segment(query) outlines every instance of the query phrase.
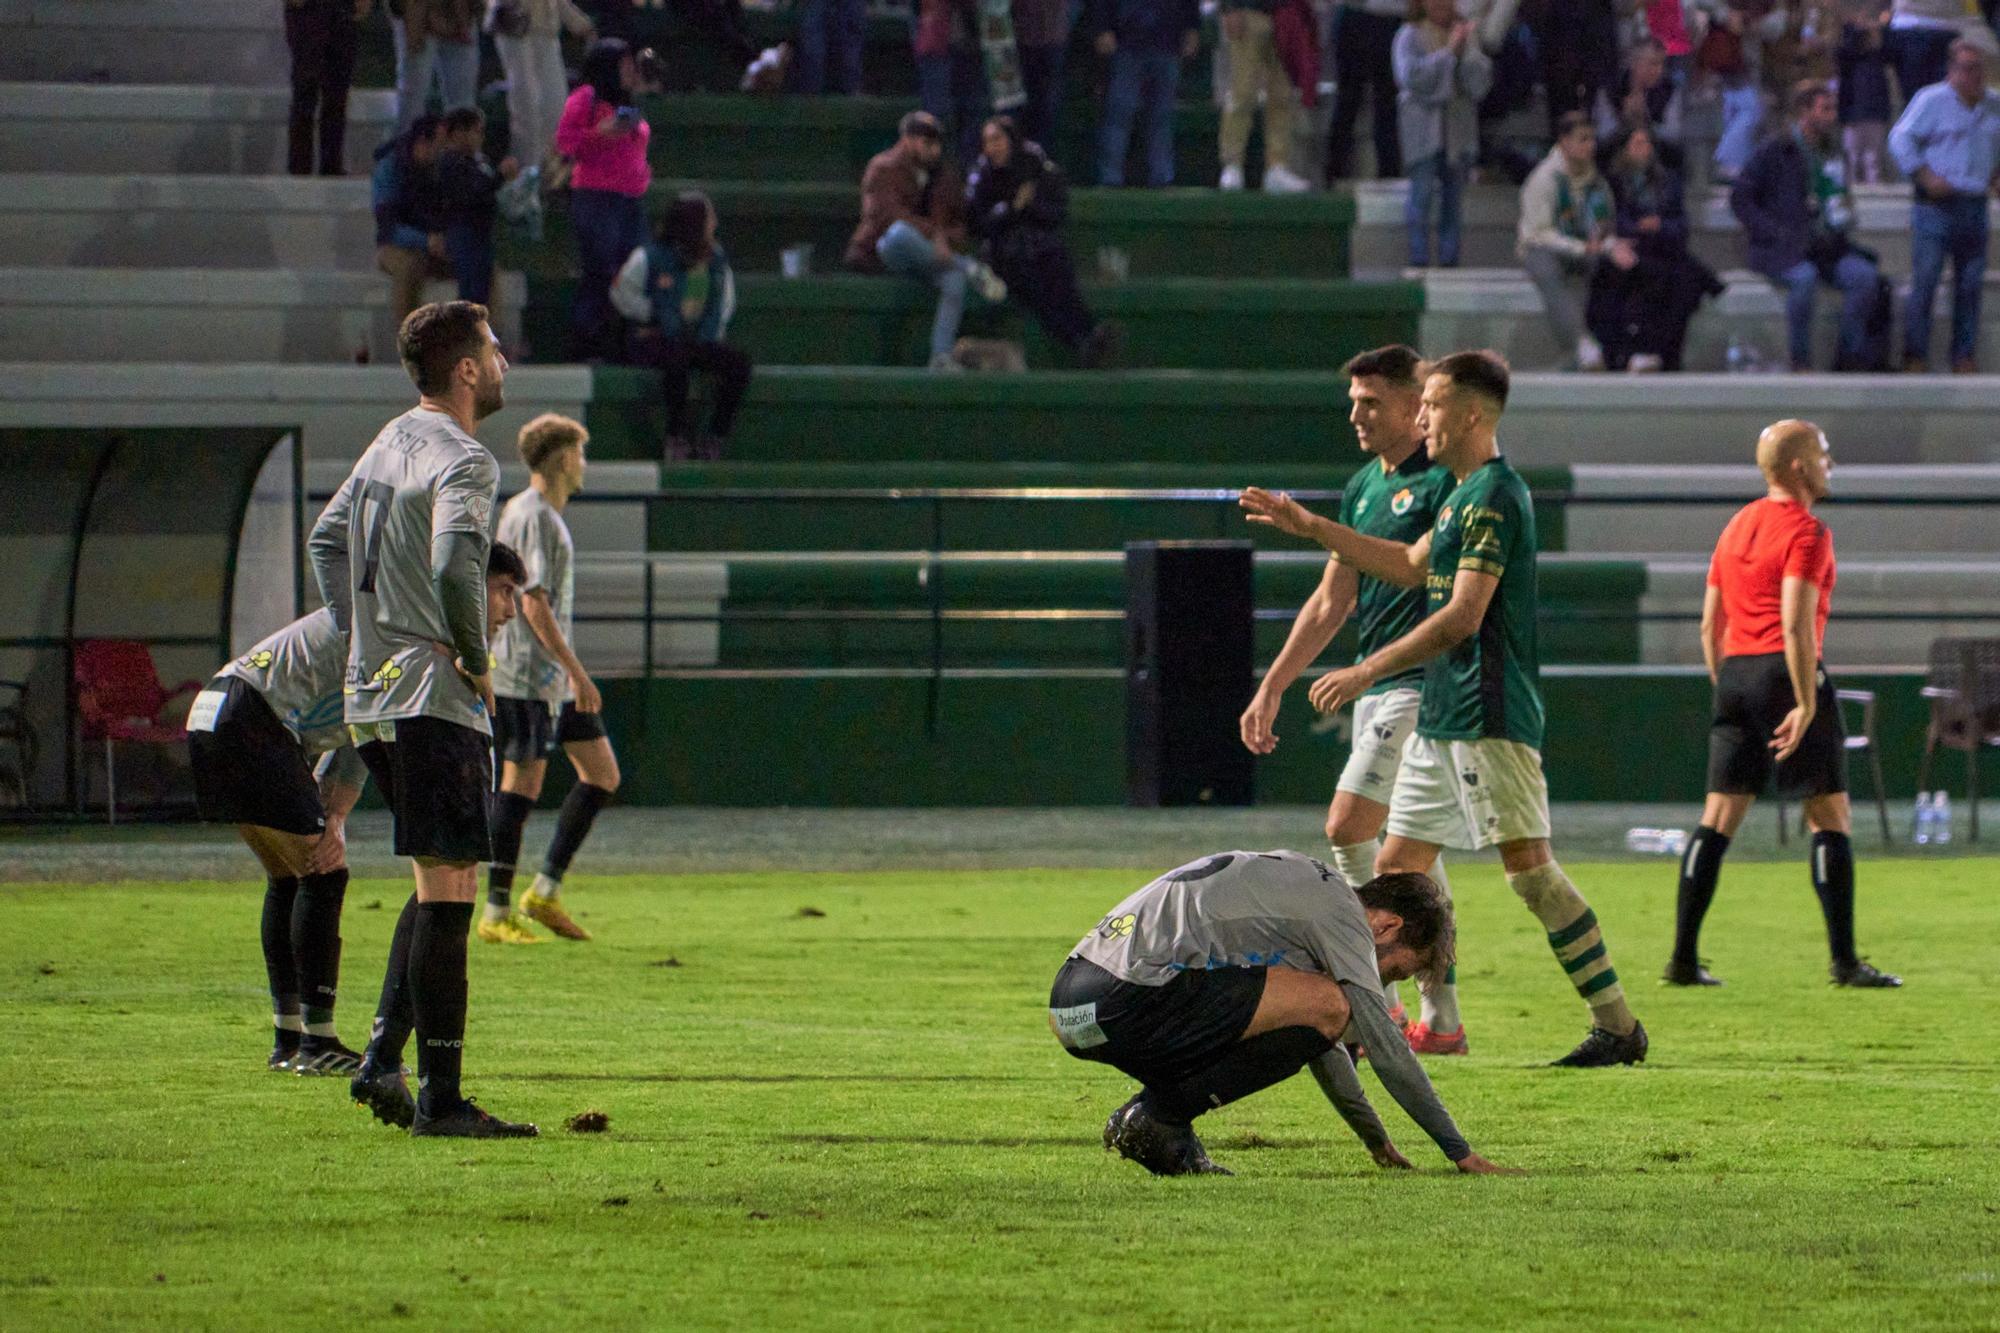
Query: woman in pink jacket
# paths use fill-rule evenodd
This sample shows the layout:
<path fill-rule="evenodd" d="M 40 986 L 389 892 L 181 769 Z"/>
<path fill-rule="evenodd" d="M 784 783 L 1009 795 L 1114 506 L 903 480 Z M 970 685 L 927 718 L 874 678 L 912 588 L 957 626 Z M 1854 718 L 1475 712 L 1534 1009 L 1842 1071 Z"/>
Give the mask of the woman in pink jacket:
<path fill-rule="evenodd" d="M 567 99 L 556 131 L 556 150 L 575 161 L 571 182 L 571 215 L 577 243 L 581 283 L 572 312 L 573 351 L 581 358 L 609 358 L 619 346 L 609 292 L 623 262 L 645 239 L 644 198 L 652 179 L 647 154 L 651 131 L 633 100 L 642 87 L 636 59 L 625 41 L 605 38 L 594 43 L 582 63 L 582 83 Z"/>

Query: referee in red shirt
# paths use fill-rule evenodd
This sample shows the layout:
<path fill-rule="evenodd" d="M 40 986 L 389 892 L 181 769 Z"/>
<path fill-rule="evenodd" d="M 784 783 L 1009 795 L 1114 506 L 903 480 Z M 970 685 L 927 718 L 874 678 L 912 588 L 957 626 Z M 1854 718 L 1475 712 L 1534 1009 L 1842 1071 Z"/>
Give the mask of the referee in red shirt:
<path fill-rule="evenodd" d="M 1702 618 L 1703 651 L 1714 689 L 1705 808 L 1681 862 L 1674 952 L 1662 979 L 1674 985 L 1719 986 L 1697 954 L 1700 926 L 1715 892 L 1722 859 L 1755 800 L 1775 775 L 1779 796 L 1802 799 L 1811 837 L 1811 876 L 1828 928 L 1833 984 L 1869 988 L 1900 987 L 1900 978 L 1880 971 L 1856 956 L 1853 926 L 1854 873 L 1843 730 L 1833 687 L 1822 664 L 1821 650 L 1836 575 L 1832 535 L 1810 510 L 1829 490 L 1832 455 L 1823 433 L 1812 423 L 1786 419 L 1761 433 L 1755 453 L 1768 493 L 1739 511 L 1723 531 L 1711 559 Z"/>

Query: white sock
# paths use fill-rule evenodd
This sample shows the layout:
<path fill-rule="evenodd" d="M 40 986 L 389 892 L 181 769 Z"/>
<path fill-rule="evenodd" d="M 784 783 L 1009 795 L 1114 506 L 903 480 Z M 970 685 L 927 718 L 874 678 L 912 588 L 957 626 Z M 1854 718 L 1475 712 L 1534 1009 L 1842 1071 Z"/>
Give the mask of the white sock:
<path fill-rule="evenodd" d="M 529 892 L 539 897 L 552 901 L 558 898 L 561 890 L 561 881 L 552 879 L 543 873 L 538 873 Z"/>
<path fill-rule="evenodd" d="M 482 920 L 486 922 L 497 922 L 506 918 L 509 914 L 510 909 L 496 904 L 489 900 L 483 905 Z"/>
<path fill-rule="evenodd" d="M 1455 1033 L 1461 1029 L 1463 1021 L 1459 1006 L 1455 966 L 1448 971 L 1446 980 L 1427 986 L 1421 984 L 1420 1020 L 1433 1032 L 1443 1034 Z M 1434 861 L 1428 875 L 1445 891 L 1447 898 L 1452 894 L 1441 856 Z"/>

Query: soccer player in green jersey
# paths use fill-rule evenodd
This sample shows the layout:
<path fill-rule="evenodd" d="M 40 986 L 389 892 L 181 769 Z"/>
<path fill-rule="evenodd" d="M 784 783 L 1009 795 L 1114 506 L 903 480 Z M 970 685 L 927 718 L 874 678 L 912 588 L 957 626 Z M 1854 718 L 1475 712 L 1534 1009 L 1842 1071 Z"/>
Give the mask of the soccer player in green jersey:
<path fill-rule="evenodd" d="M 1378 872 L 1425 871 L 1445 845 L 1473 850 L 1497 845 L 1510 885 L 1545 927 L 1551 948 L 1593 1016 L 1589 1035 L 1556 1065 L 1590 1067 L 1640 1062 L 1647 1053 L 1647 1036 L 1626 1002 L 1594 913 L 1552 856 L 1546 785 L 1539 755 L 1544 726 L 1536 642 L 1536 540 L 1532 501 L 1524 482 L 1499 454 L 1496 429 L 1510 390 L 1506 362 L 1492 352 L 1460 352 L 1433 363 L 1425 383 L 1418 420 L 1432 458 L 1459 480 L 1428 535 L 1408 544 L 1372 537 L 1308 512 L 1288 496 L 1251 488 L 1240 499 L 1250 519 L 1317 542 L 1342 561 L 1383 581 L 1426 588 L 1429 615 L 1411 631 L 1353 666 L 1323 676 L 1310 693 L 1315 707 L 1327 713 L 1364 694 L 1375 682 L 1420 663 L 1425 669 L 1419 717 L 1396 780 Z"/>
<path fill-rule="evenodd" d="M 1420 355 L 1406 346 L 1392 345 L 1360 353 L 1343 368 L 1349 379 L 1350 419 L 1361 451 L 1371 458 L 1346 482 L 1339 521 L 1361 532 L 1399 542 L 1414 542 L 1428 532 L 1456 479 L 1431 461 L 1416 425 L 1424 373 Z M 1350 616 L 1357 625 L 1360 661 L 1409 632 L 1425 615 L 1424 592 L 1363 575 L 1334 556 L 1328 560 L 1319 586 L 1300 611 L 1285 644 L 1240 719 L 1240 737 L 1253 754 L 1270 754 L 1279 741 L 1272 729 L 1282 694 L 1325 649 Z M 1355 703 L 1350 754 L 1338 780 L 1325 825 L 1333 862 L 1350 885 L 1372 880 L 1378 845 L 1405 744 L 1418 720 L 1422 668 L 1412 667 L 1377 680 Z M 1454 968 L 1438 983 L 1426 983 L 1418 1023 L 1408 1025 L 1393 981 L 1385 984 L 1393 1016 L 1414 1051 L 1435 1054 L 1464 1054 L 1468 1049 L 1457 1002 Z M 1429 874 L 1449 892 L 1440 861 Z"/>

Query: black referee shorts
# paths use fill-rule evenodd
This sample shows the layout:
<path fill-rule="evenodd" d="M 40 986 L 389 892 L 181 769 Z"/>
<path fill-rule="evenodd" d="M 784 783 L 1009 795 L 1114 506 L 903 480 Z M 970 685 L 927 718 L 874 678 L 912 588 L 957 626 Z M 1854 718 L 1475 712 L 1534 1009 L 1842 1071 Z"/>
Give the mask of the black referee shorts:
<path fill-rule="evenodd" d="M 487 862 L 493 859 L 487 802 L 494 783 L 490 738 L 476 730 L 438 718 L 421 716 L 396 720 L 394 741 L 372 740 L 359 746 L 359 753 L 393 815 L 393 849 L 397 855 L 453 862 Z"/>
<path fill-rule="evenodd" d="M 572 701 L 563 702 L 559 714 L 553 714 L 543 700 L 496 696 L 494 719 L 494 744 L 499 757 L 503 761 L 521 763 L 547 759 L 555 754 L 560 746 L 607 737 L 601 713 L 581 713 Z"/>
<path fill-rule="evenodd" d="M 1845 736 L 1834 688 L 1823 667 L 1816 668 L 1816 712 L 1798 749 L 1780 765 L 1769 747 L 1774 731 L 1796 703 L 1783 653 L 1726 657 L 1719 666 L 1710 736 L 1707 791 L 1729 794 L 1762 795 L 1774 776 L 1779 797 L 1798 799 L 1847 791 Z"/>
<path fill-rule="evenodd" d="M 316 836 L 324 831 L 325 815 L 318 789 L 301 744 L 279 720 L 259 691 L 245 680 L 232 676 L 217 676 L 203 690 L 223 695 L 212 729 L 189 730 L 190 759 L 199 815 L 208 822 L 255 825 L 301 836 Z"/>
<path fill-rule="evenodd" d="M 1185 970 L 1160 987 L 1132 983 L 1085 959 L 1071 955 L 1056 977 L 1049 999 L 1051 1022 L 1066 1049 L 1074 1056 L 1111 1065 L 1149 1087 L 1177 1081 L 1213 1064 L 1239 1040 L 1255 1013 L 1265 987 L 1267 968 L 1233 967 Z"/>

